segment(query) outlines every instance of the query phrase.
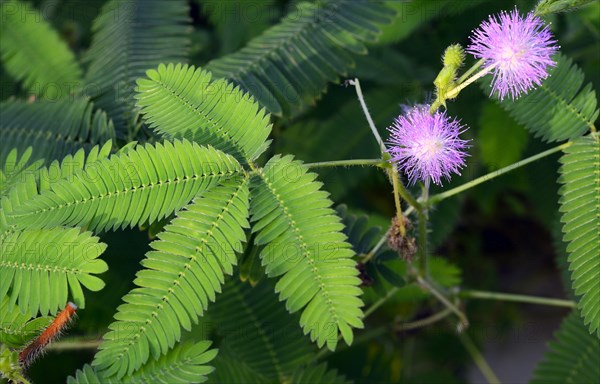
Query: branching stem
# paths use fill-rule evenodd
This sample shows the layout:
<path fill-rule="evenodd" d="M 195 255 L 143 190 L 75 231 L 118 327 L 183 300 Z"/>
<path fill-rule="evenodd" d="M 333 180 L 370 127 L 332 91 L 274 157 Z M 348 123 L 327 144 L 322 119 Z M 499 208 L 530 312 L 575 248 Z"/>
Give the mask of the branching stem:
<path fill-rule="evenodd" d="M 487 174 L 457 187 L 435 195 L 430 198 L 428 205 L 434 205 L 449 197 L 465 191 L 487 181 L 491 180 L 499 176 L 538 160 L 560 151 L 572 145 L 572 142 L 567 142 L 525 159 L 493 172 Z"/>
<path fill-rule="evenodd" d="M 369 112 L 366 104 L 364 98 L 358 77 L 357 79 L 349 80 L 349 84 L 354 85 L 356 90 L 357 96 L 362 108 L 364 114 L 368 122 L 370 128 L 377 142 L 380 147 L 382 153 L 386 152 L 386 148 L 384 143 L 382 139 L 377 130 L 373 120 Z"/>
<path fill-rule="evenodd" d="M 484 291 L 474 290 L 466 290 L 458 292 L 458 297 L 465 298 L 475 299 L 494 300 L 514 302 L 534 304 L 570 308 L 575 308 L 577 304 L 573 301 L 569 300 L 549 298 L 526 295 Z"/>

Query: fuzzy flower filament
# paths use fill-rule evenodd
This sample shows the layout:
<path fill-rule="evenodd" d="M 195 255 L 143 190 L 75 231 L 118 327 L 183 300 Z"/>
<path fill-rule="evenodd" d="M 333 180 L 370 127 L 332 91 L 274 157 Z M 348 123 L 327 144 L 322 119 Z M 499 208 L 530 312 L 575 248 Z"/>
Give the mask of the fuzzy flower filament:
<path fill-rule="evenodd" d="M 411 108 L 406 108 L 404 114 L 399 116 L 388 130 L 390 134 L 388 151 L 391 156 L 391 162 L 395 163 L 397 167 L 408 175 L 410 184 L 414 184 L 418 179 L 426 183 L 430 180 L 437 185 L 442 185 L 442 177 L 449 179 L 452 173 L 460 174 L 460 170 L 465 164 L 464 160 L 467 155 L 465 151 L 469 146 L 468 141 L 460 139 L 459 135 L 467 129 L 458 120 L 448 117 L 445 112 L 436 112 L 431 116 L 428 105 L 418 105 Z"/>
<path fill-rule="evenodd" d="M 516 9 L 511 12 L 503 12 L 498 15 L 490 16 L 488 20 L 483 22 L 478 29 L 473 32 L 470 38 L 471 44 L 467 47 L 467 51 L 480 59 L 484 59 L 484 66 L 490 69 L 493 75 L 491 94 L 496 93 L 501 101 L 508 95 L 515 99 L 541 83 L 548 75 L 548 68 L 557 65 L 551 56 L 557 52 L 558 48 L 550 30 L 540 18 L 531 13 L 527 14 L 523 19 Z"/>

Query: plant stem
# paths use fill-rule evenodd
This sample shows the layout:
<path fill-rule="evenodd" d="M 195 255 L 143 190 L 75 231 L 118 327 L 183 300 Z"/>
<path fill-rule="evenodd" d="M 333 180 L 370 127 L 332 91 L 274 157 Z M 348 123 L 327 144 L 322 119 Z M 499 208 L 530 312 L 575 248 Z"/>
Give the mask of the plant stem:
<path fill-rule="evenodd" d="M 355 86 L 356 93 L 364 114 L 367 120 L 371 130 L 380 147 L 382 153 L 386 152 L 386 147 L 376 128 L 372 118 L 369 112 L 363 96 L 359 80 L 356 78 L 349 81 L 350 84 Z"/>
<path fill-rule="evenodd" d="M 47 350 L 63 351 L 70 350 L 92 349 L 96 349 L 100 344 L 102 340 L 92 339 L 76 339 L 58 341 L 53 343 L 48 346 Z"/>
<path fill-rule="evenodd" d="M 486 379 L 490 384 L 499 384 L 501 383 L 499 379 L 493 371 L 481 353 L 475 345 L 469 336 L 464 332 L 458 334 L 458 336 L 465 348 L 469 353 L 477 366 Z"/>
<path fill-rule="evenodd" d="M 569 308 L 576 308 L 576 302 L 569 300 L 548 298 L 526 295 L 484 291 L 474 290 L 467 290 L 459 292 L 458 296 L 462 298 L 481 299 L 506 301 L 535 304 Z"/>
<path fill-rule="evenodd" d="M 398 291 L 400 289 L 397 287 L 393 287 L 387 292 L 385 296 L 381 298 L 365 311 L 363 320 L 369 316 L 377 309 L 382 305 Z"/>
<path fill-rule="evenodd" d="M 417 280 L 418 284 L 435 296 L 436 298 L 450 310 L 458 317 L 461 323 L 462 328 L 468 328 L 469 322 L 465 314 L 458 308 L 452 303 L 448 299 L 448 298 L 436 289 L 426 280 L 422 276 L 417 276 Z"/>
<path fill-rule="evenodd" d="M 383 245 L 387 239 L 390 231 L 390 229 L 383 235 L 378 242 L 368 254 L 361 260 L 360 259 L 360 263 L 365 264 L 370 260 Z"/>
<path fill-rule="evenodd" d="M 306 163 L 305 165 L 310 168 L 336 167 L 349 166 L 381 166 L 385 165 L 385 161 L 381 159 L 349 159 L 351 160 L 328 161 L 324 162 Z"/>
<path fill-rule="evenodd" d="M 417 250 L 419 257 L 419 272 L 420 276 L 428 277 L 428 268 L 427 264 L 428 260 L 427 247 L 427 233 L 428 213 L 427 209 L 429 190 L 429 180 L 426 180 L 423 190 L 421 199 L 423 203 L 421 207 L 418 211 L 418 228 L 419 232 L 418 241 L 418 246 Z"/>
<path fill-rule="evenodd" d="M 432 196 L 429 200 L 429 205 L 434 205 L 449 197 L 467 190 L 487 181 L 491 180 L 499 176 L 538 160 L 560 151 L 572 145 L 572 142 L 568 142 L 555 147 L 505 167 L 475 179 L 462 185 L 441 193 Z"/>
<path fill-rule="evenodd" d="M 484 59 L 480 59 L 459 78 L 456 83 L 459 85 L 463 83 L 467 78 L 479 68 L 482 66 L 485 60 Z"/>
<path fill-rule="evenodd" d="M 394 191 L 398 193 L 408 204 L 418 210 L 422 209 L 422 204 L 417 201 L 410 193 L 405 187 L 399 179 L 398 174 L 396 169 L 394 169 L 392 175 L 392 182 L 394 189 Z M 394 177 L 395 174 L 396 180 Z"/>
<path fill-rule="evenodd" d="M 465 88 L 480 78 L 488 74 L 492 70 L 494 69 L 495 65 L 490 65 L 475 74 L 447 92 L 444 96 L 448 99 L 452 99 L 458 96 L 459 93 Z"/>
<path fill-rule="evenodd" d="M 445 309 L 428 317 L 413 322 L 397 324 L 395 327 L 395 331 L 404 331 L 416 329 L 424 327 L 432 324 L 438 321 L 443 319 L 452 313 L 452 312 L 449 308 L 445 308 Z"/>

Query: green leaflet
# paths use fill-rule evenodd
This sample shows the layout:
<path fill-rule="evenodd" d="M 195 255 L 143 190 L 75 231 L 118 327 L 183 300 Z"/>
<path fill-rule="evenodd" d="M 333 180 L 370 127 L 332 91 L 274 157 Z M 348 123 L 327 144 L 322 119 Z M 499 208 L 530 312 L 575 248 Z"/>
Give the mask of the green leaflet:
<path fill-rule="evenodd" d="M 0 52 L 4 66 L 9 74 L 18 80 L 23 82 L 23 86 L 32 94 L 36 95 L 47 101 L 55 102 L 60 99 L 66 100 L 81 84 L 82 71 L 73 54 L 59 35 L 46 20 L 43 14 L 39 12 L 28 3 L 14 0 L 5 0 L 0 5 Z"/>
<path fill-rule="evenodd" d="M 16 349 L 22 348 L 32 340 L 38 336 L 40 332 L 52 322 L 52 317 L 40 317 L 33 319 L 30 315 L 22 313 L 17 305 L 11 305 L 9 296 L 3 296 L 0 302 L 0 343 Z"/>
<path fill-rule="evenodd" d="M 574 291 L 576 295 L 581 295 L 578 306 L 585 323 L 589 327 L 590 333 L 596 333 L 600 338 L 600 138 L 596 135 L 583 137 L 575 140 L 572 145 L 564 150 L 564 154 L 560 160 L 561 164 L 559 182 L 563 184 L 559 191 L 560 195 L 560 209 L 564 235 L 562 240 L 568 243 L 567 247 L 569 267 L 571 273 Z"/>
<path fill-rule="evenodd" d="M 215 368 L 206 364 L 211 362 L 217 354 L 217 349 L 207 349 L 211 346 L 211 341 L 203 341 L 195 344 L 189 343 L 182 343 L 157 360 L 151 361 L 132 374 L 120 379 L 108 377 L 97 371 L 89 365 L 86 364 L 83 369 L 77 371 L 75 377 L 70 376 L 67 380 L 67 384 L 86 384 L 90 383 L 105 384 L 111 384 L 126 383 L 130 384 L 157 383 L 177 383 L 186 384 L 201 383 L 206 381 L 208 376 Z"/>
<path fill-rule="evenodd" d="M 148 68 L 152 68 L 165 61 L 186 62 L 189 43 L 188 10 L 187 2 L 183 0 L 133 0 L 129 1 L 111 0 L 103 6 L 93 25 L 93 41 L 83 60 L 90 65 L 85 77 L 85 86 L 83 90 L 87 96 L 91 96 L 98 107 L 106 111 L 115 124 L 119 138 L 126 138 L 131 135 L 129 124 L 135 119 L 134 94 L 135 80 L 143 75 Z"/>
<path fill-rule="evenodd" d="M 348 345 L 353 341 L 352 327 L 363 328 L 360 294 L 362 293 L 351 246 L 342 232 L 343 226 L 331 205 L 327 192 L 320 190 L 321 183 L 315 181 L 316 174 L 307 172 L 307 168 L 291 156 L 274 156 L 252 181 L 251 196 L 251 216 L 254 223 L 252 231 L 257 233 L 255 244 L 264 246 L 260 257 L 269 277 L 280 277 L 275 289 L 280 295 L 280 300 L 286 300 L 286 307 L 291 313 L 304 309 L 300 321 L 305 334 L 310 333 L 312 339 L 320 347 L 327 343 L 328 349 L 335 350 L 339 331 Z"/>
<path fill-rule="evenodd" d="M 30 162 L 32 151 L 31 146 L 24 151 L 20 157 L 18 157 L 18 151 L 16 148 L 10 151 L 6 158 L 1 160 L 3 165 L 3 169 L 0 169 L 0 197 L 7 195 L 9 190 L 16 184 L 23 181 L 27 174 L 36 173 L 44 162 L 41 160 Z"/>
<path fill-rule="evenodd" d="M 32 160 L 44 159 L 47 165 L 52 161 L 74 153 L 81 148 L 88 150 L 94 145 L 103 143 L 114 138 L 114 127 L 104 112 L 94 109 L 94 105 L 85 99 L 53 101 L 42 100 L 32 103 L 21 100 L 11 100 L 0 103 L 2 114 L 0 121 L 0 133 L 2 140 L 0 147 L 0 161 L 4 161 L 8 153 L 15 148 L 20 152 L 32 147 Z"/>
<path fill-rule="evenodd" d="M 147 72 L 148 79 L 138 79 L 137 105 L 145 116 L 145 121 L 159 133 L 168 138 L 186 138 L 201 144 L 207 144 L 232 155 L 240 162 L 250 163 L 265 151 L 270 142 L 266 140 L 271 130 L 270 117 L 250 95 L 222 79 L 211 81 L 211 74 L 193 66 L 184 65 L 160 64 L 158 68 Z"/>
<path fill-rule="evenodd" d="M 220 291 L 226 274 L 231 274 L 237 262 L 236 254 L 242 251 L 242 243 L 246 239 L 244 228 L 248 228 L 248 178 L 232 180 L 204 192 L 183 210 L 178 213 L 176 218 L 158 236 L 159 240 L 151 243 L 153 249 L 141 263 L 146 268 L 138 272 L 134 283 L 138 286 L 123 298 L 126 303 L 120 306 L 115 317 L 116 321 L 109 326 L 111 330 L 106 334 L 92 365 L 106 377 L 115 376 L 119 379 L 131 374 L 145 363 L 152 356 L 156 359 L 165 354 L 180 340 L 182 327 L 188 331 Z"/>
<path fill-rule="evenodd" d="M 60 225 L 76 226 L 81 225 L 98 231 L 121 228 L 158 220 L 178 210 L 190 201 L 196 194 L 213 186 L 219 182 L 238 174 L 242 171 L 239 163 L 232 157 L 210 147 L 201 147 L 194 143 L 184 140 L 152 145 L 140 145 L 106 159 L 101 159 L 85 170 L 78 171 L 68 180 L 59 180 L 37 196 L 19 205 L 14 205 L 14 210 L 7 215 L 9 220 L 15 224 L 32 228 L 45 228 Z"/>
<path fill-rule="evenodd" d="M 85 302 L 82 286 L 94 292 L 104 287 L 103 281 L 94 275 L 101 274 L 108 269 L 107 264 L 98 258 L 107 247 L 89 232 L 81 233 L 79 228 L 58 228 L 35 230 L 19 230 L 9 233 L 1 238 L 0 275 L 0 298 L 9 293 L 11 304 L 17 303 L 21 311 L 33 317 L 39 312 L 43 315 L 50 313 L 54 314 L 66 305 L 70 291 L 74 302 L 83 309 Z"/>
<path fill-rule="evenodd" d="M 354 64 L 352 60 L 352 54 L 365 54 L 367 50 L 365 44 L 376 41 L 380 31 L 380 27 L 390 22 L 393 16 L 393 11 L 385 6 L 376 2 L 357 0 L 337 0 L 314 4 L 303 2 L 298 4 L 296 9 L 290 12 L 281 22 L 250 42 L 238 52 L 211 61 L 206 68 L 216 76 L 227 78 L 253 95 L 257 101 L 275 115 L 288 115 L 296 113 L 307 104 L 312 104 L 325 91 L 328 81 L 338 81 L 339 75 L 345 75 Z"/>
<path fill-rule="evenodd" d="M 564 321 L 555 336 L 556 340 L 550 343 L 549 350 L 546 354 L 544 360 L 539 363 L 534 372 L 534 377 L 530 384 L 553 384 L 576 383 L 596 383 L 600 375 L 600 366 L 598 362 L 600 354 L 600 340 L 593 335 L 589 334 L 578 313 L 574 310 Z"/>
<path fill-rule="evenodd" d="M 497 101 L 518 123 L 523 125 L 536 137 L 540 137 L 545 141 L 551 142 L 577 138 L 589 130 L 598 116 L 597 101 L 595 92 L 590 83 L 583 87 L 584 75 L 571 59 L 561 54 L 557 54 L 554 58 L 557 62 L 556 67 L 551 68 L 549 72 L 550 76 L 538 87 L 514 101 L 508 98 L 503 101 Z M 491 76 L 487 76 L 482 83 L 482 88 L 488 93 L 491 82 Z"/>

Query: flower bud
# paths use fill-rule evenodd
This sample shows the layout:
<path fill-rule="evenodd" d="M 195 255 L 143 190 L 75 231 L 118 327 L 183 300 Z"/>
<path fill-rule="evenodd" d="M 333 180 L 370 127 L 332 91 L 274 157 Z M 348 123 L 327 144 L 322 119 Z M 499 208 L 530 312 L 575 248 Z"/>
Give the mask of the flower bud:
<path fill-rule="evenodd" d="M 457 69 L 461 67 L 464 63 L 465 55 L 464 50 L 460 44 L 453 44 L 446 48 L 443 57 L 443 61 L 444 67 L 448 67 L 453 69 Z"/>

